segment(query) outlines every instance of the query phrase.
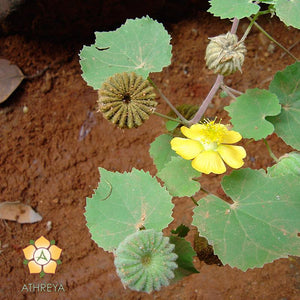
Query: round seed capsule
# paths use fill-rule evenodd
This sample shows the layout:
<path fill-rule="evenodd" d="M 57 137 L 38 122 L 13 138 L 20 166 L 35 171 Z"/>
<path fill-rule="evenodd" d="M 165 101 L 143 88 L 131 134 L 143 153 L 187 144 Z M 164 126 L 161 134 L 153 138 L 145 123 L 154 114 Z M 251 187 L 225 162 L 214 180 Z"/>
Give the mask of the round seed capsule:
<path fill-rule="evenodd" d="M 153 113 L 157 104 L 155 100 L 156 95 L 153 88 L 147 80 L 133 72 L 129 73 L 123 72 L 125 73 L 118 73 L 108 78 L 102 85 L 98 93 L 98 111 L 102 112 L 104 117 L 121 128 L 131 128 L 140 126 L 143 122 L 149 118 L 149 115 Z"/>

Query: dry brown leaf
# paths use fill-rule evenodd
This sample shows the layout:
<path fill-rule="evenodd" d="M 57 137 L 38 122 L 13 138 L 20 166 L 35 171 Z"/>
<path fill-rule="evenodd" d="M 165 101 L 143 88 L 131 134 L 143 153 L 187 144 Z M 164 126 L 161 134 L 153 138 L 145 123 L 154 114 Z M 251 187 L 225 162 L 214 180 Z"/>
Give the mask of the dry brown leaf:
<path fill-rule="evenodd" d="M 42 219 L 41 215 L 36 212 L 28 205 L 18 202 L 3 202 L 5 203 L 0 203 L 0 219 L 10 220 L 12 221 L 16 221 L 19 223 L 32 223 L 37 222 L 42 220 Z"/>
<path fill-rule="evenodd" d="M 19 85 L 25 77 L 22 72 L 18 67 L 18 66 L 14 65 L 8 60 L 4 59 L 0 59 L 0 103 L 4 102 L 13 92 Z"/>

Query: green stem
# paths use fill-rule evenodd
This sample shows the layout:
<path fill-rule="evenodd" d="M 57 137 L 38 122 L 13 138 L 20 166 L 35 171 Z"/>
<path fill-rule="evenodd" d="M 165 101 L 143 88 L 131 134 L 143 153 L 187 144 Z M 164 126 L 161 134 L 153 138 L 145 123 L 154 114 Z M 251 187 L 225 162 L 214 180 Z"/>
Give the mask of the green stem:
<path fill-rule="evenodd" d="M 192 200 L 196 206 L 199 206 L 197 202 L 192 195 L 191 198 Z"/>
<path fill-rule="evenodd" d="M 279 159 L 275 156 L 270 147 L 266 139 L 263 139 L 264 142 L 266 146 L 270 156 L 271 156 L 276 163 L 280 162 L 279 161 Z"/>
<path fill-rule="evenodd" d="M 157 91 L 161 97 L 169 106 L 179 118 L 183 124 L 188 124 L 188 122 L 180 113 L 173 105 L 169 100 L 156 85 L 151 79 L 152 78 L 148 77 L 148 80 Z"/>
<path fill-rule="evenodd" d="M 258 24 L 255 21 L 254 24 L 267 38 L 268 38 L 273 42 L 279 47 L 283 50 L 296 61 L 298 61 L 300 60 L 291 53 L 291 52 L 278 42 L 269 34 Z M 251 21 L 252 19 L 249 17 L 247 18 Z"/>
<path fill-rule="evenodd" d="M 252 27 L 259 16 L 270 13 L 270 11 L 268 10 L 264 11 L 258 11 L 256 15 L 251 19 L 252 18 L 247 18 L 250 20 L 250 24 L 248 26 L 241 39 L 238 43 L 238 44 L 243 42 L 245 40 L 249 33 Z"/>
<path fill-rule="evenodd" d="M 200 190 L 209 195 L 211 193 L 205 189 L 201 187 Z"/>
<path fill-rule="evenodd" d="M 166 119 L 176 122 L 180 124 L 182 124 L 182 122 L 178 119 L 173 118 L 163 114 L 159 113 L 155 111 L 154 110 L 153 114 Z"/>

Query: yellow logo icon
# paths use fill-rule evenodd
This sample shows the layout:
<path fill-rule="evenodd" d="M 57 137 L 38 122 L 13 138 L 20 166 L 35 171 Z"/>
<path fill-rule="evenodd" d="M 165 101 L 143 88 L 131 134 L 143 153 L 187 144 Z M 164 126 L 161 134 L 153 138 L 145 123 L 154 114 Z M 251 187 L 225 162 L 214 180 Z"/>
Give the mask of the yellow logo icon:
<path fill-rule="evenodd" d="M 56 246 L 54 241 L 48 241 L 45 237 L 41 236 L 40 238 L 35 241 L 31 240 L 29 246 L 23 249 L 23 252 L 25 257 L 24 264 L 28 265 L 29 270 L 30 274 L 36 273 L 40 273 L 40 277 L 43 277 L 47 273 L 54 274 L 56 270 L 57 265 L 62 263 L 59 259 L 62 251 L 62 249 Z"/>

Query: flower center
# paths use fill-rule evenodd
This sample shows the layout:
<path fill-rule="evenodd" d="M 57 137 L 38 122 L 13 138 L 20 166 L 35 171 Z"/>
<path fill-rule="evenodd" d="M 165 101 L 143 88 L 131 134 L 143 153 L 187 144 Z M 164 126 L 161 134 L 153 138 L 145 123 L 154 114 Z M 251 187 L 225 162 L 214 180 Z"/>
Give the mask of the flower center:
<path fill-rule="evenodd" d="M 213 143 L 203 143 L 204 150 L 207 151 L 212 150 L 216 151 L 218 144 L 215 142 L 211 142 Z"/>
<path fill-rule="evenodd" d="M 123 96 L 123 97 L 122 101 L 127 104 L 129 104 L 131 100 L 131 97 L 129 93 L 127 91 Z"/>
<path fill-rule="evenodd" d="M 206 150 L 216 150 L 218 146 L 222 142 L 224 134 L 226 133 L 227 129 L 224 125 L 220 124 L 215 124 L 215 120 L 213 121 L 204 121 L 206 122 L 202 125 L 206 125 L 199 131 L 200 141 L 205 149 Z"/>
<path fill-rule="evenodd" d="M 141 263 L 145 266 L 149 265 L 151 262 L 151 255 L 149 254 L 144 255 L 141 259 Z"/>

